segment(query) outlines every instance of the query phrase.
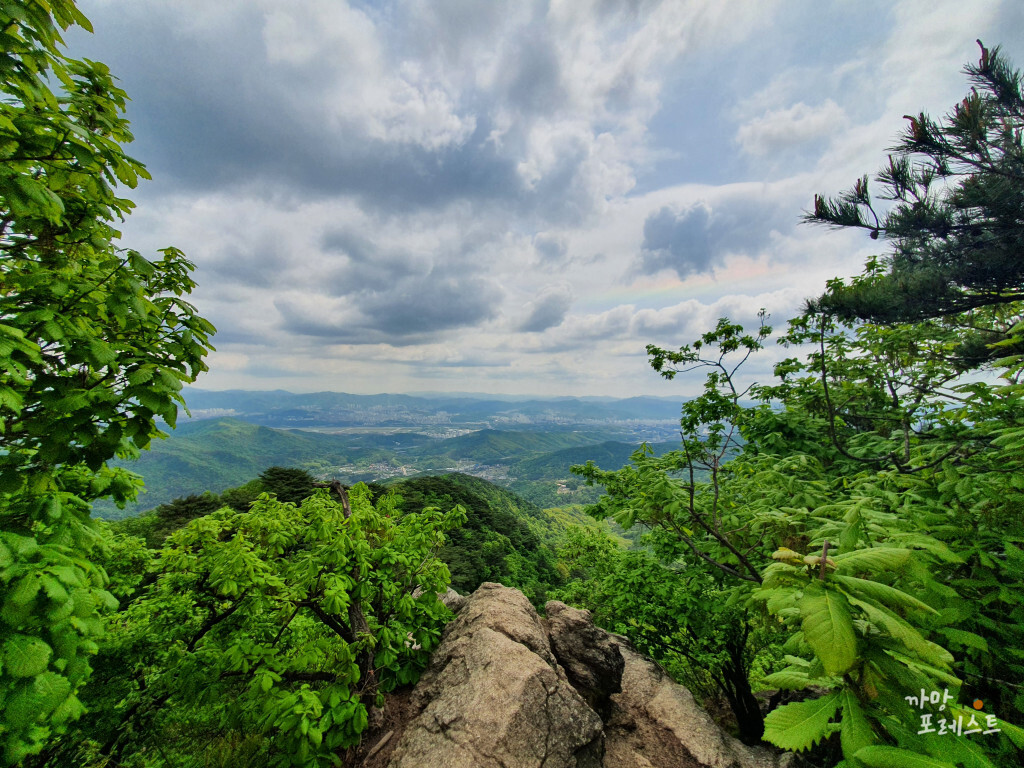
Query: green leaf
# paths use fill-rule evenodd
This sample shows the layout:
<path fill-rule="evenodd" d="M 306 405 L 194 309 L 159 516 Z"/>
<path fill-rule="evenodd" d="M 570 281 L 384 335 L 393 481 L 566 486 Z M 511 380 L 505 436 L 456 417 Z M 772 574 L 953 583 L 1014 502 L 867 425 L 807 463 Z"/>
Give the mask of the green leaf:
<path fill-rule="evenodd" d="M 821 582 L 816 581 L 809 584 L 798 604 L 802 615 L 802 629 L 805 639 L 822 663 L 828 675 L 840 674 L 850 668 L 856 660 L 857 642 L 847 600 L 840 592 L 826 589 Z"/>
<path fill-rule="evenodd" d="M 892 547 L 875 547 L 837 555 L 833 557 L 839 571 L 847 571 L 868 570 L 872 571 L 885 570 L 900 570 L 909 560 L 912 550 Z"/>
<path fill-rule="evenodd" d="M 859 701 L 853 691 L 847 689 L 842 692 L 842 700 L 843 708 L 841 726 L 841 745 L 844 757 L 848 759 L 861 749 L 872 744 L 876 741 L 875 736 L 868 719 Z"/>
<path fill-rule="evenodd" d="M 1024 749 L 1024 729 L 1011 723 L 1002 720 L 998 720 L 998 725 L 1003 732 L 1017 748 Z"/>
<path fill-rule="evenodd" d="M 152 379 L 157 369 L 155 365 L 146 365 L 128 373 L 128 380 L 130 385 L 135 386 L 146 382 Z"/>
<path fill-rule="evenodd" d="M 364 705 L 360 704 L 354 709 L 352 721 L 352 726 L 355 733 L 362 733 L 366 728 L 368 720 L 368 717 L 366 709 Z"/>
<path fill-rule="evenodd" d="M 105 342 L 99 339 L 94 339 L 89 341 L 88 348 L 94 360 L 98 366 L 106 366 L 116 361 L 117 357 L 117 353 L 115 349 Z"/>
<path fill-rule="evenodd" d="M 888 746 L 867 746 L 858 751 L 854 758 L 870 768 L 956 768 L 953 764 L 906 750 Z"/>
<path fill-rule="evenodd" d="M 938 615 L 938 611 L 917 598 L 891 586 L 874 581 L 855 577 L 836 574 L 834 578 L 858 597 L 868 597 L 890 605 L 896 605 L 921 610 Z"/>
<path fill-rule="evenodd" d="M 792 666 L 766 676 L 762 680 L 763 684 L 768 687 L 789 690 L 799 690 L 807 687 L 812 682 L 804 670 Z"/>
<path fill-rule="evenodd" d="M 840 692 L 832 692 L 824 697 L 788 704 L 773 710 L 765 719 L 765 739 L 783 749 L 797 751 L 808 749 L 826 736 L 829 731 L 829 724 L 840 704 Z"/>
<path fill-rule="evenodd" d="M 27 606 L 35 597 L 42 585 L 40 579 L 34 574 L 29 574 L 19 579 L 15 587 L 10 592 L 7 599 L 16 606 Z"/>
<path fill-rule="evenodd" d="M 32 677 L 40 674 L 47 668 L 52 651 L 49 645 L 39 638 L 20 634 L 14 635 L 4 642 L 2 649 L 3 662 L 5 670 L 14 677 Z"/>
<path fill-rule="evenodd" d="M 24 687 L 8 698 L 4 707 L 4 720 L 7 727 L 16 730 L 23 729 L 36 721 L 41 715 L 36 699 L 30 687 Z"/>
<path fill-rule="evenodd" d="M 36 678 L 32 687 L 38 706 L 43 713 L 49 713 L 55 709 L 71 694 L 72 688 L 71 684 L 65 676 L 52 672 L 45 672 Z"/>
<path fill-rule="evenodd" d="M 956 736 L 948 733 L 941 736 L 935 733 L 927 735 L 926 744 L 931 754 L 937 754 L 952 761 L 960 768 L 996 768 L 986 753 L 991 754 L 991 748 L 983 742 L 974 741 L 970 736 Z M 962 711 L 965 715 L 964 722 L 969 721 L 970 712 Z"/>
<path fill-rule="evenodd" d="M 82 704 L 77 697 L 73 695 L 69 695 L 54 710 L 51 716 L 55 723 L 64 723 L 76 720 L 86 712 L 86 708 Z"/>
<path fill-rule="evenodd" d="M 942 647 L 925 639 L 917 629 L 885 608 L 875 605 L 870 602 L 851 598 L 851 602 L 865 612 L 870 621 L 904 646 L 909 652 L 923 661 L 945 669 L 953 660 L 952 655 Z"/>
<path fill-rule="evenodd" d="M 944 636 L 955 643 L 981 651 L 985 653 L 989 652 L 988 644 L 984 638 L 971 632 L 955 628 L 947 627 L 940 627 L 937 631 Z"/>

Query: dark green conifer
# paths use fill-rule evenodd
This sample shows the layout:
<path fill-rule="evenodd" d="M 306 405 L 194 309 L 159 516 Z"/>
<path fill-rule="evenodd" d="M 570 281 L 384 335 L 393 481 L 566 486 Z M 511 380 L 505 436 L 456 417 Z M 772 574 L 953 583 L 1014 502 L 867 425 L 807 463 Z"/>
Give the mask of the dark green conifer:
<path fill-rule="evenodd" d="M 811 311 L 886 324 L 950 317 L 982 308 L 996 311 L 1024 298 L 1024 166 L 1022 77 L 995 48 L 990 51 L 980 44 L 982 58 L 964 68 L 973 85 L 969 94 L 938 123 L 923 113 L 907 117 L 908 125 L 876 180 L 883 190 L 876 196 L 888 205 L 883 211 L 869 192 L 867 175 L 836 199 L 815 195 L 813 211 L 804 216 L 807 222 L 837 227 L 860 227 L 891 244 L 890 253 L 870 261 L 864 274 L 848 282 L 834 281 L 824 295 L 808 303 Z M 980 348 L 998 339 L 1008 323 L 984 322 L 996 335 L 972 341 Z"/>
<path fill-rule="evenodd" d="M 314 492 L 316 479 L 305 470 L 297 468 L 290 468 L 275 466 L 267 469 L 260 474 L 260 479 L 266 492 L 275 494 L 279 501 L 300 504 Z"/>

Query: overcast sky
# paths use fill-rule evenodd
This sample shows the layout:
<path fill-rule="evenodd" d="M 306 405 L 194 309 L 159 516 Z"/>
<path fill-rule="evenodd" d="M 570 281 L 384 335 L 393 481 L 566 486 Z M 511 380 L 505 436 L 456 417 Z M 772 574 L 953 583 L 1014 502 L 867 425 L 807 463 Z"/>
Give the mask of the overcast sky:
<path fill-rule="evenodd" d="M 128 113 L 136 139 L 129 152 L 147 165 L 154 178 L 129 194 L 139 205 L 124 227 L 124 244 L 150 255 L 169 244 L 181 248 L 197 266 L 194 304 L 219 330 L 200 387 L 367 393 L 437 391 L 564 395 L 686 394 L 700 381 L 663 382 L 646 364 L 645 344 L 677 346 L 698 336 L 723 315 L 750 324 L 763 306 L 780 326 L 832 276 L 854 274 L 879 245 L 856 233 L 832 232 L 797 223 L 816 193 L 836 194 L 880 166 L 909 112 L 945 113 L 969 89 L 961 66 L 978 58 L 977 37 L 1024 65 L 1024 3 L 1019 0 L 580 0 L 416 0 L 376 3 L 302 0 L 79 0 L 96 33 L 69 35 L 73 53 L 106 62 L 132 99 Z M 781 352 L 773 347 L 750 370 L 764 377 Z"/>

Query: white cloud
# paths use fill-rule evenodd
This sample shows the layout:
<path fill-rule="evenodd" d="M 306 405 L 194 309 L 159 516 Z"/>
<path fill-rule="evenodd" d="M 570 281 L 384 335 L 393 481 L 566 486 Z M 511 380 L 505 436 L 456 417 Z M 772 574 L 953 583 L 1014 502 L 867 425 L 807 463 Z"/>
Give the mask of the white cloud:
<path fill-rule="evenodd" d="M 787 108 L 768 111 L 740 127 L 736 134 L 736 140 L 744 152 L 751 155 L 760 156 L 778 152 L 791 147 L 831 137 L 846 120 L 845 111 L 831 98 L 819 105 L 812 106 L 799 102 Z"/>
<path fill-rule="evenodd" d="M 320 70 L 315 80 L 327 84 L 312 107 L 338 128 L 355 123 L 372 139 L 388 142 L 411 143 L 434 149 L 464 141 L 475 128 L 475 116 L 460 114 L 444 82 L 434 78 L 415 60 L 389 61 L 380 37 L 382 32 L 365 13 L 337 0 L 297 0 L 285 5 L 274 3 L 265 14 L 263 35 L 269 63 L 288 65 L 306 75 L 311 69 Z"/>
<path fill-rule="evenodd" d="M 190 0 L 82 0 L 98 31 L 81 54 L 110 63 L 133 99 L 129 116 L 139 140 L 130 150 L 149 164 L 157 180 L 130 195 L 141 205 L 125 226 L 127 245 L 150 253 L 173 242 L 198 263 L 196 305 L 221 329 L 203 386 L 376 391 L 443 389 L 570 394 L 682 393 L 685 384 L 661 382 L 644 363 L 644 344 L 676 345 L 692 340 L 724 314 L 749 324 L 762 305 L 780 322 L 834 275 L 853 273 L 877 244 L 860 237 L 797 225 L 814 193 L 836 193 L 880 164 L 907 111 L 945 112 L 967 89 L 959 70 L 979 35 L 991 45 L 1005 32 L 992 26 L 1011 1 L 901 0 L 872 7 L 886 22 L 850 29 L 804 29 L 795 41 L 780 24 L 791 5 L 750 0 L 554 0 L 550 3 L 417 0 L 386 7 L 329 0 L 228 0 L 213 4 Z M 800 49 L 765 68 L 730 68 L 736 53 L 781 41 Z M 644 182 L 645 173 L 694 157 L 699 173 Z M 669 116 L 662 113 L 667 89 L 686 83 Z M 707 73 L 708 81 L 686 80 L 691 67 Z M 837 36 L 826 51 L 813 33 Z"/>

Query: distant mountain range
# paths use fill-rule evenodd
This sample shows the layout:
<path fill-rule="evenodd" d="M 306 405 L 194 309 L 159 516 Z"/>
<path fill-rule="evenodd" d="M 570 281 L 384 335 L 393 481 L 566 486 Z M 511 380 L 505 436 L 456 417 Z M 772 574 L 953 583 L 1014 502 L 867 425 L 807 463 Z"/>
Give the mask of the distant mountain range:
<path fill-rule="evenodd" d="M 252 423 L 270 427 L 314 429 L 335 428 L 412 429 L 445 435 L 445 430 L 460 429 L 570 430 L 598 428 L 632 440 L 668 439 L 677 431 L 680 412 L 680 398 L 635 397 L 622 399 L 561 397 L 514 400 L 505 397 L 433 395 L 419 396 L 396 394 L 362 395 L 328 392 L 296 394 L 281 390 L 262 392 L 237 390 L 216 391 L 188 388 L 183 393 L 192 414 L 192 420 L 222 417 L 233 417 Z"/>
<path fill-rule="evenodd" d="M 570 474 L 569 467 L 592 459 L 604 468 L 618 468 L 626 463 L 639 442 L 612 439 L 622 433 L 616 427 L 588 430 L 498 430 L 486 428 L 446 438 L 392 428 L 386 431 L 346 430 L 339 433 L 273 428 L 231 417 L 184 420 L 166 439 L 157 441 L 135 462 L 114 462 L 144 476 L 146 490 L 139 503 L 122 512 L 108 502 L 97 503 L 93 509 L 101 516 L 118 517 L 153 507 L 177 497 L 209 491 L 220 492 L 253 479 L 271 465 L 300 467 L 323 479 L 337 478 L 345 482 L 376 481 L 457 471 L 481 477 L 511 488 L 542 507 L 594 501 L 597 492 Z M 654 443 L 659 454 L 674 446 L 674 442 Z M 245 401 L 251 409 L 259 399 Z"/>

